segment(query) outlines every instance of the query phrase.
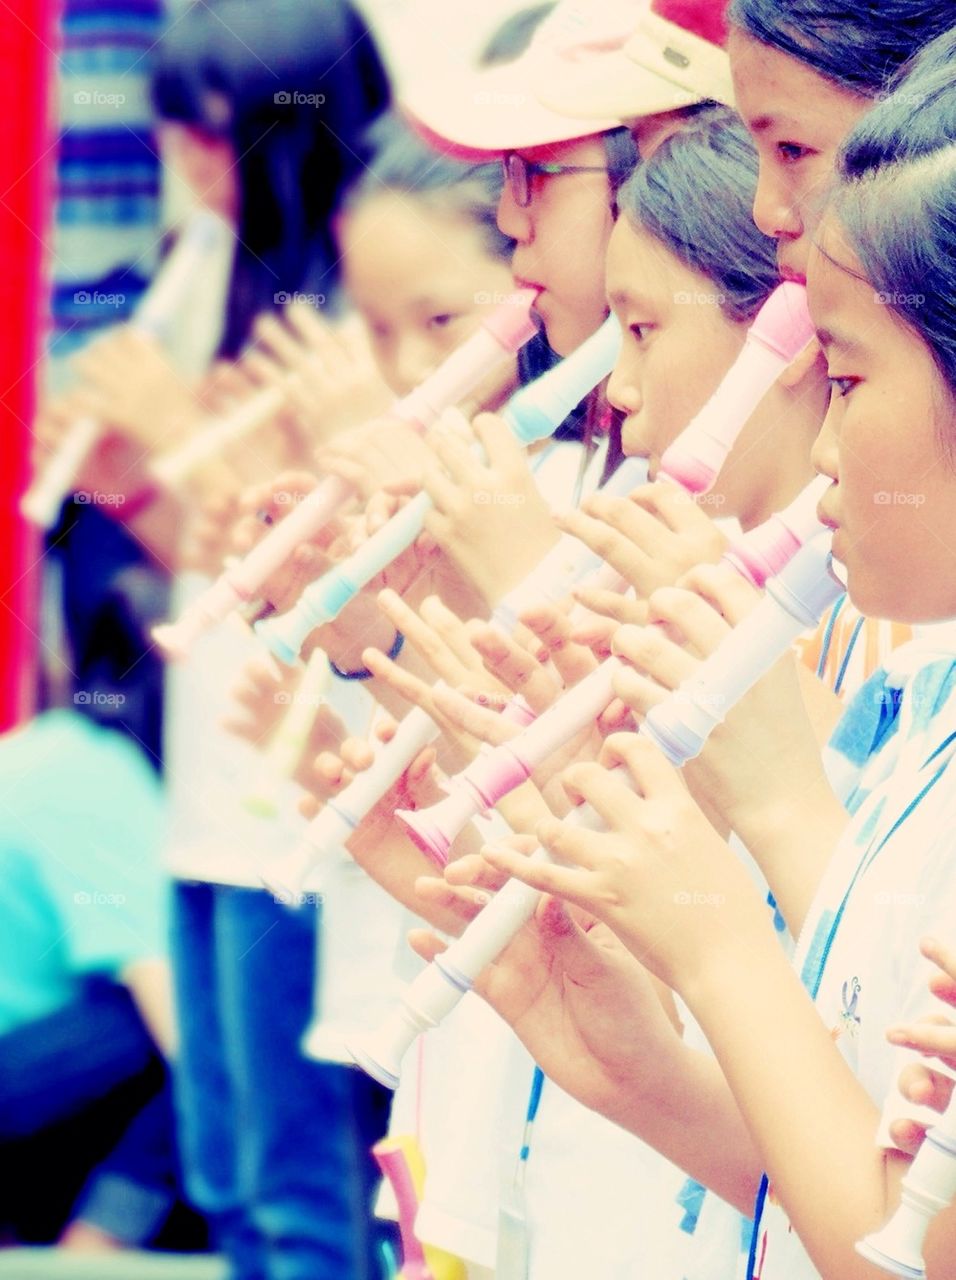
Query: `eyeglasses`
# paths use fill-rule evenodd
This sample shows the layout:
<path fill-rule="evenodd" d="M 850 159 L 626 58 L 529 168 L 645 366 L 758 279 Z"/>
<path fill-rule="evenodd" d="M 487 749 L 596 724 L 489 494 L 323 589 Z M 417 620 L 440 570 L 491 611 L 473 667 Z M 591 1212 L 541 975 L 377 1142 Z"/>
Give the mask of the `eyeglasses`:
<path fill-rule="evenodd" d="M 610 171 L 605 166 L 578 166 L 555 163 L 529 161 L 516 152 L 506 152 L 502 158 L 502 163 L 505 182 L 509 185 L 514 200 L 519 208 L 528 208 L 532 201 L 532 191 L 531 180 L 534 175 L 545 175 L 550 176 L 573 173 L 606 173 Z"/>

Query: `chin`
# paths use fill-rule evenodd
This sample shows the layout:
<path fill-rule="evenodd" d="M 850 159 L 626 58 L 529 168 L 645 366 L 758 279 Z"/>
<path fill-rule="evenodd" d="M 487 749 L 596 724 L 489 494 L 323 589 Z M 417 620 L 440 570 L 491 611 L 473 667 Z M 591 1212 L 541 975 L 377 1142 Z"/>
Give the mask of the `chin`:
<path fill-rule="evenodd" d="M 600 327 L 606 316 L 597 317 L 590 326 L 584 323 L 579 315 L 569 313 L 563 308 L 553 308 L 547 305 L 539 310 L 543 323 L 548 344 L 556 354 L 563 357 L 571 354 Z"/>

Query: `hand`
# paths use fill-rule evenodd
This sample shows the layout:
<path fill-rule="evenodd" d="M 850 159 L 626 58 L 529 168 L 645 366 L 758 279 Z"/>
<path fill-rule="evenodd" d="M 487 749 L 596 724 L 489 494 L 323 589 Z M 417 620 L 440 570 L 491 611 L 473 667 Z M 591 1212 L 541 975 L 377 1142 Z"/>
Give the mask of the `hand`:
<path fill-rule="evenodd" d="M 473 424 L 474 433 L 488 460 L 482 463 L 464 440 L 448 431 L 434 430 L 429 438 L 437 461 L 425 463 L 424 486 L 435 504 L 426 519 L 426 527 L 460 571 L 476 588 L 490 608 L 512 588 L 522 581 L 557 542 L 559 536 L 547 504 L 538 490 L 525 453 L 518 445 L 504 420 L 491 414 L 479 414 Z"/>
<path fill-rule="evenodd" d="M 695 796 L 719 825 L 735 831 L 761 866 L 792 933 L 798 932 L 825 864 L 846 823 L 846 814 L 829 787 L 793 656 L 787 655 L 753 686 L 712 733 L 700 755 L 685 766 L 684 777 Z M 650 626 L 640 629 L 621 627 L 614 641 L 615 653 L 635 669 L 618 674 L 614 689 L 639 719 L 698 671 L 698 658 L 712 653 L 758 602 L 758 594 L 727 566 L 701 566 L 684 577 L 685 587 L 657 591 L 649 601 Z"/>
<path fill-rule="evenodd" d="M 897 1026 L 887 1029 L 887 1038 L 893 1045 L 918 1051 L 927 1059 L 940 1062 L 956 1073 L 956 1021 L 939 1014 L 928 1016 L 909 1026 Z M 902 1071 L 899 1083 L 900 1092 L 911 1102 L 943 1112 L 951 1101 L 954 1087 L 953 1079 L 936 1070 L 930 1064 L 912 1063 Z M 939 968 L 930 980 L 929 988 L 933 996 L 956 1009 L 956 950 L 928 937 L 922 941 L 920 948 L 922 954 Z M 914 1155 L 925 1137 L 926 1126 L 908 1119 L 892 1122 L 890 1130 L 893 1140 L 902 1149 Z"/>
<path fill-rule="evenodd" d="M 363 324 L 354 316 L 332 327 L 312 306 L 297 302 L 287 307 L 281 319 L 272 311 L 256 319 L 255 334 L 259 349 L 249 356 L 260 377 L 281 383 L 293 410 L 315 444 L 325 444 L 335 436 L 385 414 L 394 398 L 378 372 Z"/>
<path fill-rule="evenodd" d="M 480 977 L 475 989 L 513 1028 L 550 1079 L 587 1106 L 615 1118 L 643 1091 L 651 1095 L 665 1087 L 673 1057 L 680 1049 L 679 1035 L 663 1008 L 650 976 L 607 927 L 582 913 L 569 911 L 553 899 L 544 899 L 530 923 Z M 409 935 L 416 953 L 429 960 L 446 948 L 443 942 L 422 930 Z M 524 851 L 513 853 L 521 861 L 535 842 L 519 838 L 512 843 Z"/>
<path fill-rule="evenodd" d="M 307 737 L 302 741 L 292 774 L 298 784 L 308 791 L 314 782 L 313 759 L 339 749 L 345 739 L 345 730 L 341 719 L 323 699 L 322 689 L 310 680 L 311 690 L 304 688 L 306 669 L 284 669 L 280 672 L 260 661 L 247 665 L 233 693 L 235 708 L 223 723 L 226 729 L 259 749 L 269 751 L 293 707 L 299 707 L 303 698 L 309 698 L 312 715 Z"/>
<path fill-rule="evenodd" d="M 194 384 L 177 373 L 155 339 L 129 326 L 123 326 L 112 330 L 78 354 L 73 362 L 78 374 L 97 397 L 99 414 L 107 425 L 136 440 L 148 456 L 181 442 L 201 415 Z"/>
<path fill-rule="evenodd" d="M 654 746 L 632 734 L 609 738 L 602 753 L 603 765 L 624 765 L 620 773 L 594 764 L 574 765 L 563 774 L 568 794 L 591 803 L 608 830 L 600 832 L 551 821 L 539 824 L 537 835 L 555 862 L 533 864 L 504 851 L 485 851 L 492 865 L 601 919 L 666 985 L 682 992 L 693 986 L 708 964 L 716 964 L 723 950 L 776 946 L 766 909 L 740 861 L 714 831 L 690 797 L 679 776 Z"/>
<path fill-rule="evenodd" d="M 581 540 L 617 570 L 634 589 L 639 600 L 644 600 L 657 588 L 674 584 L 685 573 L 698 564 L 717 561 L 726 547 L 726 540 L 700 505 L 710 500 L 707 494 L 697 501 L 679 487 L 664 481 L 640 487 L 627 498 L 595 493 L 584 502 L 581 510 L 563 515 L 558 521 L 560 527 Z"/>

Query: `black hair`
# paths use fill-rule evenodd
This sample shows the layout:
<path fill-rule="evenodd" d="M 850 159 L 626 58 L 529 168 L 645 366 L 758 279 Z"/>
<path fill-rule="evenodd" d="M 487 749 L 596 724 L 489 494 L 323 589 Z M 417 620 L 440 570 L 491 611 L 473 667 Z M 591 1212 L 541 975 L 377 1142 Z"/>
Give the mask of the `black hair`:
<path fill-rule="evenodd" d="M 750 321 L 779 282 L 775 240 L 762 234 L 753 223 L 752 210 L 759 166 L 754 145 L 735 112 L 724 106 L 697 114 L 667 139 L 640 165 L 618 195 L 623 216 L 650 232 L 689 267 L 714 281 L 724 315 L 737 322 Z"/>
<path fill-rule="evenodd" d="M 361 133 L 389 102 L 386 72 L 367 26 L 346 0 L 210 0 L 194 4 L 168 28 L 160 44 L 153 84 L 153 102 L 159 116 L 229 140 L 236 156 L 240 193 L 236 257 L 228 296 L 226 326 L 219 354 L 234 357 L 244 345 L 256 312 L 278 306 L 285 295 L 302 289 L 332 296 L 338 280 L 337 259 L 329 221 L 340 190 L 365 163 Z"/>
<path fill-rule="evenodd" d="M 732 0 L 728 13 L 729 21 L 752 37 L 810 66 L 814 71 L 850 91 L 868 97 L 878 96 L 918 49 L 954 24 L 953 0 L 863 0 L 857 3 L 809 0 Z"/>
<path fill-rule="evenodd" d="M 831 206 L 878 300 L 890 307 L 925 342 L 952 395 L 956 394 L 956 231 L 956 34 L 953 30 L 926 47 L 884 101 L 868 114 L 846 140 L 839 161 L 839 178 Z"/>
<path fill-rule="evenodd" d="M 437 152 L 422 141 L 394 115 L 388 114 L 375 123 L 365 136 L 365 142 L 372 147 L 372 156 L 366 169 L 344 194 L 341 207 L 344 213 L 356 208 L 366 200 L 386 192 L 398 192 L 440 210 L 449 210 L 467 217 L 480 228 L 489 254 L 510 261 L 515 242 L 498 229 L 496 215 L 503 179 L 500 162 L 469 163 Z"/>

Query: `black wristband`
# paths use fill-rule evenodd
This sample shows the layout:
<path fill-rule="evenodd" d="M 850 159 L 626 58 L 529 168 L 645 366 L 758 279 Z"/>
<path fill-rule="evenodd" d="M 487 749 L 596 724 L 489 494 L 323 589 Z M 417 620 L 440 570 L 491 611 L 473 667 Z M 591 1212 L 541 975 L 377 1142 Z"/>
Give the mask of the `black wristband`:
<path fill-rule="evenodd" d="M 329 666 L 333 674 L 340 679 L 352 681 L 356 680 L 363 681 L 373 678 L 374 673 L 365 667 L 352 671 L 343 671 L 329 658 Z M 396 635 L 392 645 L 386 656 L 391 660 L 395 660 L 401 652 L 405 639 L 404 634 L 396 629 Z"/>

